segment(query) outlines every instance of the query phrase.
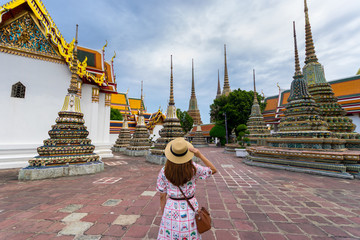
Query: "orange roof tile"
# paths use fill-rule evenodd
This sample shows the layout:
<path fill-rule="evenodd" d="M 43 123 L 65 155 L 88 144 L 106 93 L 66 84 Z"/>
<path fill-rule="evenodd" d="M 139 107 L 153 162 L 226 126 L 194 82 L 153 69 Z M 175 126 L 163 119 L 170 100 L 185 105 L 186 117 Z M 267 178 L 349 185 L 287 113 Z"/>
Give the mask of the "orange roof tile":
<path fill-rule="evenodd" d="M 360 75 L 359 78 L 349 81 L 342 81 L 331 83 L 335 96 L 343 96 L 356 94 L 360 94 Z"/>
<path fill-rule="evenodd" d="M 266 105 L 265 109 L 264 110 L 264 111 L 275 110 L 277 106 L 278 102 L 278 98 L 277 96 L 272 98 L 267 98 L 265 99 Z"/>

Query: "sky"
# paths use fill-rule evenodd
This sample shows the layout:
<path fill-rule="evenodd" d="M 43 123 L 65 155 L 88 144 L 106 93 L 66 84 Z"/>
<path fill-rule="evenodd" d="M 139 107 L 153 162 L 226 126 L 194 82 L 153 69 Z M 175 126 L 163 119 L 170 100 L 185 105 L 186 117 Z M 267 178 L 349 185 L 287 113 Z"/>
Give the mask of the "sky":
<path fill-rule="evenodd" d="M 191 62 L 194 58 L 195 91 L 203 123 L 209 123 L 210 106 L 216 95 L 219 69 L 222 88 L 224 77 L 224 44 L 226 44 L 229 81 L 231 89 L 252 90 L 252 72 L 255 68 L 257 91 L 268 97 L 278 94 L 277 82 L 282 89 L 289 89 L 294 71 L 294 50 L 292 21 L 296 22 L 297 39 L 301 68 L 304 64 L 305 40 L 304 0 L 196 0 L 78 0 L 42 0 L 65 40 L 69 42 L 75 37 L 75 25 L 79 23 L 79 45 L 99 50 L 108 42 L 105 54 L 106 60 L 110 61 L 116 50 L 114 63 L 118 92 L 126 92 L 129 88 L 129 97 L 140 98 L 141 81 L 144 82 L 144 99 L 148 112 L 156 112 L 160 107 L 165 113 L 169 98 L 170 74 L 170 55 L 173 55 L 174 95 L 176 107 L 184 111 L 188 109 L 191 92 L 191 83 L 192 75 Z M 324 65 L 326 79 L 330 81 L 355 75 L 360 67 L 360 25 L 360 0 L 308 0 L 309 15 L 316 53 L 320 63 Z M 0 0 L 0 6 L 8 1 Z"/>

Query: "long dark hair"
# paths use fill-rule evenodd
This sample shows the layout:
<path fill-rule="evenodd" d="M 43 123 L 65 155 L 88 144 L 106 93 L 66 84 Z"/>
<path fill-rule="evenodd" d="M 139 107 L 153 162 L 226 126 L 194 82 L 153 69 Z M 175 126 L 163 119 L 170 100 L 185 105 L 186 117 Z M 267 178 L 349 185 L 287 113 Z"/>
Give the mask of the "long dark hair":
<path fill-rule="evenodd" d="M 195 174 L 196 172 L 196 168 L 193 164 L 192 160 L 182 164 L 176 164 L 168 160 L 167 160 L 165 164 L 165 175 L 168 180 L 174 185 L 177 186 L 181 186 L 190 181 Z"/>

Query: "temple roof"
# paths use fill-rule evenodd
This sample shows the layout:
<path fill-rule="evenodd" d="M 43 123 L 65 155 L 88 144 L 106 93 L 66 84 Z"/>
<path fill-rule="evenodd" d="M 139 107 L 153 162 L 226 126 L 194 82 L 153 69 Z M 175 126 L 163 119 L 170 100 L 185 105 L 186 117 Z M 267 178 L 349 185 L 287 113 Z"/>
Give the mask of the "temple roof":
<path fill-rule="evenodd" d="M 111 101 L 111 108 L 114 108 L 119 110 L 122 114 L 126 113 L 127 114 L 133 115 L 137 115 L 141 108 L 145 110 L 146 112 L 146 108 L 144 103 L 142 99 L 140 98 L 129 98 L 127 94 L 128 93 L 115 93 L 117 94 L 112 94 Z M 149 113 L 143 113 L 145 114 L 151 116 L 151 114 Z M 147 117 L 146 115 L 145 118 Z"/>
<path fill-rule="evenodd" d="M 153 130 L 155 126 L 155 125 L 163 123 L 165 121 L 166 117 L 161 111 L 160 108 L 157 112 L 152 114 L 147 125 L 147 127 L 149 130 Z"/>
<path fill-rule="evenodd" d="M 199 125 L 201 126 L 201 131 L 203 132 L 203 136 L 210 136 L 210 131 L 215 125 L 216 124 L 203 124 Z M 193 137 L 194 136 L 197 129 L 197 126 L 194 126 L 188 134 L 189 137 Z"/>
<path fill-rule="evenodd" d="M 31 33 L 34 31 L 29 27 L 38 28 L 40 31 L 40 35 L 43 35 L 41 40 L 43 45 L 50 44 L 56 52 L 49 52 L 51 48 L 46 52 L 35 49 L 25 49 L 24 44 L 18 46 L 10 43 L 0 42 L 0 51 L 12 54 L 44 60 L 62 63 L 66 63 L 70 68 L 71 62 L 74 57 L 74 46 L 75 38 L 69 44 L 64 38 L 51 17 L 41 0 L 13 0 L 1 6 L 0 7 L 0 29 L 5 28 L 14 22 L 15 25 L 19 18 L 26 17 L 26 21 L 31 21 L 35 24 L 25 26 L 21 31 L 26 31 Z M 112 93 L 116 92 L 116 86 L 112 63 L 106 63 L 102 54 L 95 50 L 79 46 L 79 58 L 77 62 L 78 66 L 78 75 L 85 83 L 99 85 L 100 91 L 105 92 Z M 11 29 L 7 29 L 13 37 L 18 37 L 16 32 L 11 31 Z M 27 41 L 39 41 L 39 35 L 34 38 Z M 86 60 L 89 59 L 89 64 Z"/>

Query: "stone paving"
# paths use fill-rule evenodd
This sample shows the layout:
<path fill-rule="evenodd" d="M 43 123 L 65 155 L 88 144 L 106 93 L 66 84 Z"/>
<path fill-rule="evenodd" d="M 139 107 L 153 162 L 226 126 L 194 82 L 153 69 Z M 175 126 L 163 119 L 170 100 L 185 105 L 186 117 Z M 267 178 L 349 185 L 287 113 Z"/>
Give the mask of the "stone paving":
<path fill-rule="evenodd" d="M 213 228 L 202 236 L 204 240 L 218 239 L 223 240 L 239 239 L 250 240 L 303 240 L 312 239 L 316 240 L 335 239 L 340 240 L 360 239 L 360 180 L 347 180 L 248 166 L 231 154 L 224 154 L 222 148 L 209 147 L 200 149 L 207 157 L 213 161 L 219 172 L 207 180 L 198 182 L 196 196 L 201 205 L 209 208 L 213 219 Z M 104 159 L 105 171 L 98 174 L 27 182 L 17 182 L 18 169 L 0 170 L 0 239 L 12 240 L 23 239 L 39 240 L 44 239 L 108 240 L 115 239 L 156 239 L 161 217 L 159 213 L 159 195 L 155 190 L 157 176 L 161 166 L 146 163 L 144 157 L 133 157 L 117 154 L 114 158 Z"/>

